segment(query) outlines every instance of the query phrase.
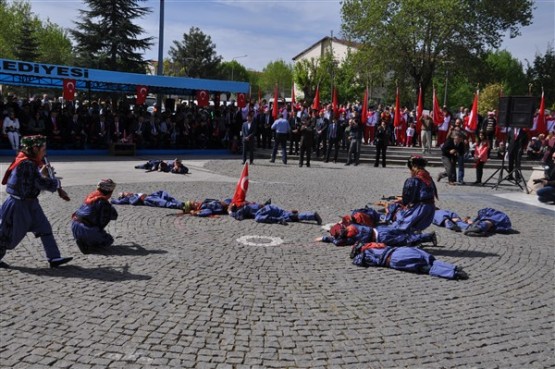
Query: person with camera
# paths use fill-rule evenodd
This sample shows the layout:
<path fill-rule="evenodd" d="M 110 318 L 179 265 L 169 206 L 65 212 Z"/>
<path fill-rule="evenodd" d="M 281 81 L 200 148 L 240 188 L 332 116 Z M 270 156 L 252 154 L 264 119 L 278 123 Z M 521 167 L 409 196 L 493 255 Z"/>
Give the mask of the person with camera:
<path fill-rule="evenodd" d="M 456 181 L 456 169 L 458 160 L 457 159 L 459 155 L 462 156 L 464 155 L 465 149 L 462 135 L 456 132 L 446 140 L 441 149 L 442 153 L 441 159 L 445 169 L 445 171 L 439 174 L 436 181 L 440 182 L 442 178 L 448 177 L 449 183 L 451 185 L 455 185 Z"/>
<path fill-rule="evenodd" d="M 541 184 L 544 186 L 537 190 L 538 200 L 543 203 L 551 203 L 555 204 L 555 148 L 551 148 L 550 153 L 549 160 L 546 167 L 545 172 L 544 178 L 534 180 L 534 184 Z"/>
<path fill-rule="evenodd" d="M 360 149 L 360 143 L 362 135 L 361 132 L 361 128 L 358 123 L 355 119 L 349 119 L 349 134 L 348 139 L 349 143 L 348 156 L 347 163 L 344 165 L 349 166 L 352 162 L 356 167 L 359 163 Z"/>

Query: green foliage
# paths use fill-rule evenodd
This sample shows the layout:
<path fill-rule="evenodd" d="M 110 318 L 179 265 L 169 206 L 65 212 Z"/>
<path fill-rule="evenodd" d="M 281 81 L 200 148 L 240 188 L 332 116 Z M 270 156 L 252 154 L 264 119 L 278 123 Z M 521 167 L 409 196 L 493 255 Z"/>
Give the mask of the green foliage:
<path fill-rule="evenodd" d="M 259 79 L 259 84 L 263 95 L 268 94 L 273 97 L 274 88 L 277 83 L 279 91 L 282 97 L 290 97 L 293 80 L 293 70 L 291 65 L 282 60 L 281 60 L 271 62 L 265 66 Z"/>
<path fill-rule="evenodd" d="M 144 32 L 141 27 L 133 23 L 135 19 L 140 18 L 149 12 L 149 8 L 139 6 L 138 3 L 145 0 L 84 0 L 90 10 L 80 10 L 81 21 L 75 21 L 76 29 L 69 30 L 75 41 L 76 60 L 79 65 L 87 67 L 127 72 L 146 73 L 146 63 L 143 59 L 141 53 L 152 45 L 152 37 L 142 38 L 138 37 Z"/>
<path fill-rule="evenodd" d="M 306 101 L 310 101 L 314 98 L 318 79 L 318 61 L 313 58 L 309 59 L 304 59 L 297 62 L 294 66 L 294 81 L 297 87 L 301 90 L 304 95 Z"/>
<path fill-rule="evenodd" d="M 212 42 L 211 37 L 205 34 L 197 27 L 191 27 L 188 34 L 184 33 L 182 42 L 174 40 L 173 44 L 170 48 L 169 55 L 173 63 L 178 66 L 178 69 L 184 71 L 184 75 L 196 78 L 203 78 L 216 79 L 221 78 L 221 74 L 220 65 L 222 57 L 216 54 L 216 45 Z"/>
<path fill-rule="evenodd" d="M 485 61 L 483 70 L 484 74 L 481 81 L 484 83 L 500 83 L 504 88 L 504 95 L 522 95 L 527 93 L 528 83 L 521 63 L 506 50 L 494 52 L 488 52 L 485 57 Z"/>
<path fill-rule="evenodd" d="M 486 86 L 480 93 L 478 105 L 478 113 L 485 117 L 488 111 L 498 110 L 499 98 L 503 92 L 505 88 L 503 84 L 499 83 L 494 83 Z"/>
<path fill-rule="evenodd" d="M 546 108 L 549 107 L 555 110 L 555 52 L 552 44 L 550 45 L 543 56 L 541 55 L 536 55 L 532 65 L 528 65 L 527 72 L 528 81 L 532 84 L 532 94 L 535 96 L 541 96 L 541 90 L 543 86 Z"/>
<path fill-rule="evenodd" d="M 249 74 L 246 68 L 236 60 L 228 61 L 221 62 L 219 66 L 219 75 L 222 80 L 240 81 L 249 82 Z"/>
<path fill-rule="evenodd" d="M 48 20 L 44 22 L 31 12 L 31 6 L 29 2 L 25 1 L 15 1 L 8 5 L 4 2 L 0 2 L 0 28 L 2 31 L 0 34 L 0 57 L 11 59 L 17 59 L 54 64 L 70 64 L 72 60 L 72 49 L 71 42 L 63 29 L 53 24 Z"/>
<path fill-rule="evenodd" d="M 401 90 L 416 91 L 420 83 L 424 90 L 428 92 L 436 71 L 449 63 L 454 76 L 457 70 L 473 71 L 482 67 L 474 61 L 489 49 L 498 47 L 505 32 L 509 30 L 512 36 L 518 35 L 520 27 L 528 25 L 531 21 L 533 0 L 506 0 L 501 7 L 496 0 L 484 0 L 477 2 L 473 0 L 399 0 L 393 1 L 371 0 L 344 0 L 342 4 L 342 29 L 347 38 L 360 42 L 369 60 L 366 64 L 372 73 L 386 70 L 393 74 L 389 80 L 398 82 Z M 410 77 L 412 86 L 405 85 Z"/>

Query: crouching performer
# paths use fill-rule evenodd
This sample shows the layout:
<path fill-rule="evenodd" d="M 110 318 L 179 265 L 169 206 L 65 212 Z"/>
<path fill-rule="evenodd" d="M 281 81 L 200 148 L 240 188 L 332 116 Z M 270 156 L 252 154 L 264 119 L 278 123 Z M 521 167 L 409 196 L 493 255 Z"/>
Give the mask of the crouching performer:
<path fill-rule="evenodd" d="M 21 139 L 20 151 L 5 173 L 2 182 L 6 186 L 7 198 L 2 205 L 0 212 L 0 268 L 9 266 L 1 260 L 5 255 L 6 250 L 14 249 L 22 240 L 28 232 L 33 232 L 36 237 L 40 238 L 50 267 L 56 267 L 71 261 L 72 257 L 62 257 L 52 232 L 52 227 L 39 203 L 38 196 L 43 189 L 52 192 L 57 191 L 59 196 L 66 201 L 70 200 L 66 192 L 62 189 L 60 180 L 55 178 L 53 170 L 49 165 L 45 165 L 46 145 L 47 137 L 37 135 L 35 136 L 26 136 Z"/>
<path fill-rule="evenodd" d="M 289 222 L 310 221 L 316 221 L 317 225 L 322 225 L 322 220 L 320 216 L 317 212 L 299 212 L 296 210 L 287 211 L 277 206 L 272 204 L 268 204 L 263 207 L 257 211 L 254 218 L 256 222 L 261 223 L 277 223 L 285 225 Z"/>
<path fill-rule="evenodd" d="M 74 238 L 79 248 L 83 254 L 87 254 L 104 249 L 112 245 L 114 241 L 113 237 L 104 230 L 109 222 L 117 219 L 118 214 L 115 208 L 111 205 L 109 200 L 117 184 L 110 179 L 103 179 L 97 184 L 97 189 L 89 194 L 82 205 L 72 216 L 72 222 L 71 227 Z"/>
<path fill-rule="evenodd" d="M 421 249 L 416 247 L 395 247 L 387 246 L 382 243 L 371 243 L 363 244 L 361 243 L 353 246 L 354 252 L 351 252 L 351 257 L 354 265 L 365 267 L 375 266 L 376 267 L 386 267 L 398 270 L 429 275 L 442 278 L 464 280 L 468 279 L 468 275 L 462 268 L 449 263 L 438 260 L 432 255 Z"/>
<path fill-rule="evenodd" d="M 509 233 L 513 232 L 511 221 L 506 213 L 490 208 L 486 208 L 479 210 L 477 216 L 472 221 L 468 221 L 469 225 L 464 232 L 465 235 L 473 237 L 486 237 L 496 233 Z"/>
<path fill-rule="evenodd" d="M 186 201 L 184 204 L 182 209 L 184 213 L 200 217 L 208 217 L 218 215 L 222 215 L 227 214 L 229 205 L 232 199 L 226 199 L 222 201 L 214 199 L 206 199 L 202 202 L 196 201 Z"/>
<path fill-rule="evenodd" d="M 337 246 L 349 246 L 359 242 L 366 243 L 375 242 L 384 243 L 391 246 L 404 245 L 408 245 L 412 246 L 424 243 L 431 242 L 436 248 L 437 244 L 437 237 L 435 232 L 429 233 L 415 233 L 385 226 L 379 226 L 375 228 L 367 226 L 352 224 L 346 226 L 340 222 L 330 228 L 330 236 L 317 237 L 314 241 L 318 241 L 332 243 Z"/>

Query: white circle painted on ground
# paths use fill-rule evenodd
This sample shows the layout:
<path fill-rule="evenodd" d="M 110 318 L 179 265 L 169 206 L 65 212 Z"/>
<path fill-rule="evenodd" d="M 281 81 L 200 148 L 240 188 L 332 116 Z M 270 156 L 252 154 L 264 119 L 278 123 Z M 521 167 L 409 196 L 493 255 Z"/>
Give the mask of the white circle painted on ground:
<path fill-rule="evenodd" d="M 250 235 L 246 235 L 241 237 L 237 239 L 238 242 L 248 246 L 263 246 L 268 247 L 273 246 L 277 246 L 285 242 L 281 238 L 277 237 L 263 236 Z"/>

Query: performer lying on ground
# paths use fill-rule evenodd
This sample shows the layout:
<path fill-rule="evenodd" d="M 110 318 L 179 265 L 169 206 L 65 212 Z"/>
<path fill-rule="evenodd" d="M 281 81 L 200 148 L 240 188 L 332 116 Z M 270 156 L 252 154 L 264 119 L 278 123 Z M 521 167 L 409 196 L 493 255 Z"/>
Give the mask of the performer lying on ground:
<path fill-rule="evenodd" d="M 168 193 L 162 190 L 150 194 L 142 193 L 124 192 L 120 193 L 117 199 L 111 199 L 111 204 L 124 205 L 142 205 L 156 207 L 175 209 L 183 209 L 184 203 L 181 201 L 177 200 Z"/>
<path fill-rule="evenodd" d="M 509 233 L 513 231 L 510 219 L 505 213 L 491 208 L 485 208 L 480 210 L 474 219 L 460 217 L 455 213 L 448 210 L 436 210 L 434 218 L 434 224 L 438 226 L 443 226 L 449 229 L 457 232 L 464 231 L 464 234 L 468 236 L 481 237 L 489 236 L 495 233 Z"/>
<path fill-rule="evenodd" d="M 351 256 L 354 265 L 365 267 L 375 266 L 378 267 L 387 267 L 398 270 L 416 273 L 428 274 L 432 276 L 450 279 L 459 279 L 464 280 L 468 279 L 468 275 L 462 268 L 449 263 L 438 260 L 432 255 L 417 247 L 408 247 L 404 246 L 398 247 L 392 247 L 385 244 L 372 242 L 373 243 L 359 243 L 353 246 L 353 250 Z"/>
<path fill-rule="evenodd" d="M 164 172 L 170 172 L 176 174 L 185 174 L 189 173 L 189 169 L 184 165 L 181 160 L 176 158 L 176 159 L 168 161 L 160 160 L 156 159 L 147 161 L 145 164 L 137 165 L 136 164 L 135 169 L 145 169 L 147 173 L 155 171 Z"/>
<path fill-rule="evenodd" d="M 309 211 L 305 212 L 299 212 L 296 210 L 287 211 L 277 206 L 272 204 L 268 204 L 259 209 L 255 214 L 254 218 L 256 222 L 261 223 L 277 223 L 285 225 L 289 222 L 310 221 L 316 221 L 318 225 L 322 225 L 322 220 L 319 214 L 316 212 Z"/>
<path fill-rule="evenodd" d="M 377 226 L 382 220 L 382 216 L 375 210 L 366 206 L 365 208 L 356 209 L 351 212 L 351 214 L 343 216 L 341 222 L 343 225 L 356 224 L 363 225 L 373 227 Z"/>
<path fill-rule="evenodd" d="M 228 208 L 228 212 L 230 216 L 240 221 L 246 219 L 254 219 L 257 212 L 266 205 L 271 204 L 271 200 L 270 199 L 264 204 L 253 202 L 244 202 L 242 205 L 238 206 L 232 203 Z"/>
<path fill-rule="evenodd" d="M 206 199 L 203 201 L 188 201 L 184 203 L 183 208 L 184 213 L 196 216 L 203 217 L 207 217 L 215 215 L 220 215 L 227 214 L 229 205 L 232 199 L 226 199 L 222 201 L 214 199 Z"/>
<path fill-rule="evenodd" d="M 105 228 L 111 220 L 116 220 L 118 216 L 116 209 L 110 204 L 109 200 L 116 185 L 111 179 L 103 179 L 97 184 L 97 189 L 88 195 L 81 206 L 72 216 L 71 229 L 77 244 L 82 253 L 86 254 L 106 248 L 112 245 L 114 241 L 113 237 L 105 231 Z"/>
<path fill-rule="evenodd" d="M 353 245 L 358 242 L 368 243 L 371 242 L 379 242 L 394 246 L 403 246 L 408 245 L 412 246 L 428 242 L 432 242 L 435 248 L 437 245 L 437 236 L 435 232 L 429 233 L 413 233 L 409 231 L 384 226 L 372 227 L 354 224 L 346 225 L 338 223 L 330 228 L 330 236 L 317 237 L 314 241 L 319 241 L 331 243 L 337 246 L 342 246 Z"/>

